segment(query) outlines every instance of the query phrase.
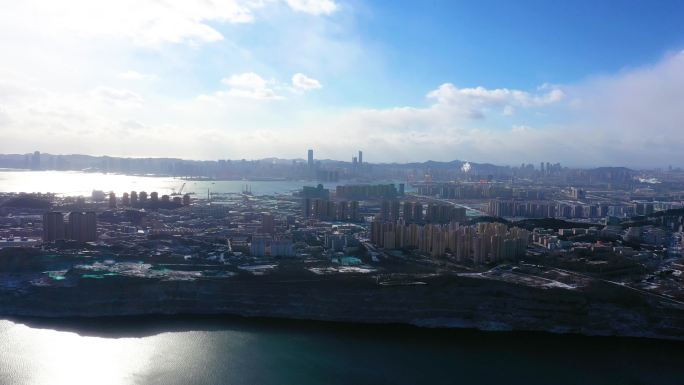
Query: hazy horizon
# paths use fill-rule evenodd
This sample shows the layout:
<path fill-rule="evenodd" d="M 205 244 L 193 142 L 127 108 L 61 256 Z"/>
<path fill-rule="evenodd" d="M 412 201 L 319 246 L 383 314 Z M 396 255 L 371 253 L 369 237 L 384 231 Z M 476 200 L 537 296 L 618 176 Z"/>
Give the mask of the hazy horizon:
<path fill-rule="evenodd" d="M 67 153 L 61 154 L 43 152 L 39 151 L 41 155 L 58 156 L 85 156 L 97 158 L 101 157 L 105 157 L 127 159 L 177 159 L 182 161 L 201 162 L 216 162 L 222 160 L 234 162 L 244 161 L 253 162 L 273 160 L 278 160 L 284 162 L 296 161 L 304 163 L 308 160 L 303 157 L 284 158 L 282 157 L 269 156 L 261 158 L 224 158 L 214 159 L 186 158 L 170 156 L 122 156 L 106 154 Z M 368 164 L 385 165 L 389 165 L 420 164 L 432 162 L 443 163 L 458 162 L 480 164 L 489 164 L 500 167 L 518 167 L 522 164 L 538 167 L 538 164 L 527 162 L 522 162 L 517 164 L 509 163 L 501 163 L 463 159 L 436 160 L 432 159 L 400 161 L 378 162 L 367 159 L 368 154 L 364 151 L 364 162 Z M 630 167 L 624 164 L 561 164 L 562 167 L 585 169 L 607 167 L 621 167 L 632 168 L 635 170 L 645 170 L 664 169 L 669 166 L 675 168 L 682 168 L 675 164 L 664 165 L 649 167 Z M 314 151 L 315 161 L 354 163 L 349 159 L 319 158 Z M 0 156 L 5 155 L 32 156 L 34 152 L 26 153 L 0 153 Z M 550 159 L 548 163 L 553 164 L 560 163 Z"/>
<path fill-rule="evenodd" d="M 59 3 L 39 0 L 3 4 L 0 9 L 0 47 L 6 54 L 0 66 L 0 153 L 28 153 L 37 150 L 50 153 L 99 154 L 127 157 L 172 157 L 188 159 L 221 159 L 302 158 L 307 148 L 315 149 L 317 158 L 348 160 L 361 148 L 369 161 L 378 163 L 464 160 L 505 165 L 551 161 L 581 167 L 612 165 L 639 168 L 683 167 L 684 75 L 684 29 L 676 16 L 684 11 L 684 3 L 672 1 L 654 4 L 574 2 L 572 7 L 533 2 L 425 5 L 334 0 L 156 2 L 67 0 Z"/>

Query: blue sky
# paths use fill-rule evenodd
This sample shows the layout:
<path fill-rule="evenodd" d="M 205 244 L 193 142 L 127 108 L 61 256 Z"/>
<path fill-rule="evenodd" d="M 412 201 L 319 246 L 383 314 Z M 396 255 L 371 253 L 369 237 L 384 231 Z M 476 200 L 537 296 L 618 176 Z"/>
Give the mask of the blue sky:
<path fill-rule="evenodd" d="M 543 1 L 485 1 L 432 2 L 420 7 L 411 6 L 414 2 L 393 2 L 391 8 L 376 4 L 371 17 L 362 24 L 362 31 L 372 39 L 384 42 L 390 62 L 394 63 L 392 71 L 410 80 L 417 73 L 416 87 L 426 84 L 436 84 L 446 79 L 463 86 L 502 87 L 528 89 L 543 83 L 567 83 L 577 81 L 597 73 L 609 73 L 654 62 L 661 58 L 664 52 L 684 46 L 683 26 L 680 16 L 684 15 L 684 3 L 680 1 L 571 1 L 565 2 Z"/>
<path fill-rule="evenodd" d="M 344 39 L 352 36 L 373 52 L 375 63 L 350 69 L 331 87 L 331 101 L 345 105 L 382 107 L 423 102 L 423 93 L 446 81 L 465 87 L 532 89 L 544 83 L 561 84 L 575 82 L 598 74 L 613 73 L 659 61 L 667 52 L 684 48 L 684 28 L 678 15 L 684 15 L 684 1 L 660 1 L 656 3 L 644 1 L 574 1 L 565 3 L 544 1 L 430 1 L 417 7 L 414 1 L 342 3 L 341 15 L 331 16 L 354 31 L 345 30 L 340 33 Z M 243 45 L 262 47 L 260 60 L 276 68 L 282 61 L 276 56 L 269 58 L 270 44 L 280 32 L 277 28 L 255 24 L 246 30 L 240 26 L 225 30 L 228 35 L 238 36 Z M 371 80 L 380 90 L 369 90 L 363 85 Z M 216 55 L 215 47 L 204 47 L 210 57 Z M 215 76 L 220 76 L 224 67 L 218 66 Z"/>
<path fill-rule="evenodd" d="M 463 159 L 504 164 L 557 160 L 572 165 L 684 165 L 681 153 L 684 88 L 684 1 L 445 1 L 441 2 L 313 0 L 182 0 L 154 1 L 64 0 L 58 4 L 45 0 L 0 4 L 0 49 L 8 54 L 0 65 L 0 129 L 9 140 L 0 145 L 1 152 L 24 152 L 85 153 L 130 156 L 175 156 L 199 159 L 279 157 L 301 157 L 306 148 L 314 147 L 321 157 L 347 159 L 358 149 L 364 149 L 370 161 L 410 161 Z M 644 142 L 658 148 L 658 152 L 643 152 Z"/>

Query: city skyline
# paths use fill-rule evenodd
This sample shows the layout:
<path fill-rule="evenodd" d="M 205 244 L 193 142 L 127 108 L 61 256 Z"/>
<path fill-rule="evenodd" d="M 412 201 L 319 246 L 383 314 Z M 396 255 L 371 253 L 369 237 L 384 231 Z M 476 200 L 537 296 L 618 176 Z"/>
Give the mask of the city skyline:
<path fill-rule="evenodd" d="M 635 168 L 682 166 L 681 104 L 684 99 L 684 34 L 676 16 L 684 6 L 677 2 L 662 2 L 645 10 L 642 2 L 597 5 L 580 1 L 571 7 L 525 2 L 516 7 L 500 3 L 476 5 L 462 3 L 420 7 L 331 0 L 248 2 L 90 2 L 71 0 L 57 4 L 39 1 L 3 5 L 0 14 L 0 48 L 9 53 L 0 67 L 0 127 L 4 138 L 0 153 L 32 152 L 104 154 L 127 157 L 175 157 L 189 159 L 220 159 L 301 158 L 302 147 L 316 148 L 321 158 L 346 159 L 362 148 L 373 152 L 372 162 L 450 161 L 456 159 L 512 165 L 553 159 L 569 166 L 625 166 Z"/>
<path fill-rule="evenodd" d="M 429 160 L 414 162 L 373 162 L 363 161 L 363 151 L 359 150 L 357 155 L 347 159 L 319 158 L 315 156 L 314 149 L 307 149 L 306 157 L 283 158 L 275 157 L 248 159 L 196 159 L 165 157 L 122 157 L 107 155 L 69 154 L 54 154 L 37 151 L 24 154 L 0 154 L 0 169 L 61 170 L 68 170 L 79 171 L 83 170 L 94 171 L 99 167 L 103 167 L 108 163 L 118 169 L 131 162 L 142 162 L 149 161 L 180 165 L 189 163 L 212 164 L 223 167 L 233 163 L 238 164 L 242 162 L 271 165 L 305 167 L 311 170 L 329 166 L 336 167 L 349 167 L 361 170 L 364 165 L 389 166 L 409 166 L 424 167 L 437 166 L 441 168 L 453 166 L 454 170 L 464 174 L 475 173 L 474 165 L 484 166 L 487 172 L 492 168 L 511 169 L 529 169 L 543 172 L 551 167 L 559 170 L 564 169 L 574 170 L 609 169 L 631 169 L 622 165 L 608 166 L 597 165 L 585 167 L 563 165 L 559 162 L 551 161 L 542 161 L 538 164 L 525 162 L 518 164 L 497 164 L 489 162 L 483 162 L 479 163 L 461 159 L 455 159 L 444 161 Z M 681 171 L 681 167 L 671 164 L 664 166 L 633 168 L 632 171 Z M 76 164 L 72 164 L 70 160 L 76 160 Z M 125 168 L 117 171 L 126 172 Z"/>

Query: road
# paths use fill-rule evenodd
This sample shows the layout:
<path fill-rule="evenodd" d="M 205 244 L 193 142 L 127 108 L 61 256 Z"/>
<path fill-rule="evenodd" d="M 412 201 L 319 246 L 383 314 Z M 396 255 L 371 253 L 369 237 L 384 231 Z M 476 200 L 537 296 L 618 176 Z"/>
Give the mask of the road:
<path fill-rule="evenodd" d="M 684 306 L 684 302 L 675 299 L 661 294 L 656 293 L 641 289 L 635 288 L 623 283 L 594 277 L 589 275 L 584 274 L 568 270 L 552 267 L 548 267 L 544 266 L 552 271 L 560 272 L 572 275 L 591 280 L 597 280 L 607 284 L 614 285 L 637 292 L 644 295 L 650 296 L 673 303 Z M 522 264 L 524 265 L 533 266 L 537 265 L 526 264 Z"/>
<path fill-rule="evenodd" d="M 460 207 L 464 208 L 472 213 L 476 214 L 470 216 L 486 216 L 487 214 L 481 211 L 462 204 L 456 203 L 450 200 L 439 198 L 411 193 L 412 194 L 406 194 L 418 198 L 423 199 L 428 201 L 446 204 Z"/>

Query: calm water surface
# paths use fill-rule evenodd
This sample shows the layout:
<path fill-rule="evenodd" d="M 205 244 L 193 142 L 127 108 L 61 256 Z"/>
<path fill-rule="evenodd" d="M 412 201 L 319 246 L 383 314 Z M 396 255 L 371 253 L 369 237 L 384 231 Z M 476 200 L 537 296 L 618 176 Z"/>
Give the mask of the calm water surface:
<path fill-rule="evenodd" d="M 163 195 L 179 190 L 184 183 L 186 184 L 183 191 L 197 194 L 206 197 L 208 189 L 213 193 L 241 193 L 245 185 L 250 185 L 252 193 L 259 195 L 269 195 L 279 193 L 289 193 L 300 189 L 304 185 L 315 185 L 319 182 L 309 181 L 188 181 L 170 177 L 136 176 L 96 173 L 88 173 L 73 171 L 32 171 L 0 170 L 0 192 L 29 192 L 54 193 L 65 196 L 90 196 L 93 190 L 114 191 L 119 196 L 124 192 L 137 191 L 158 192 Z M 335 187 L 336 183 L 328 183 L 325 187 Z"/>
<path fill-rule="evenodd" d="M 468 331 L 433 331 L 393 326 L 367 327 L 235 319 L 126 319 L 75 321 L 0 320 L 0 384 L 35 384 L 299 384 L 545 384 L 684 384 L 684 344 L 659 341 L 532 334 L 484 333 Z"/>

